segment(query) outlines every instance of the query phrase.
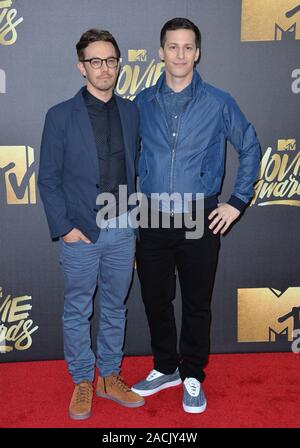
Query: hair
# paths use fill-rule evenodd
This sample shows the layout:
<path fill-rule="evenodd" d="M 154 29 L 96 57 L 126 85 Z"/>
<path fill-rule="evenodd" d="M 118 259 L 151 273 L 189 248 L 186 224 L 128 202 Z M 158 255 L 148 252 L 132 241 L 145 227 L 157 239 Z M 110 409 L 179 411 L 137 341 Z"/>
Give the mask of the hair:
<path fill-rule="evenodd" d="M 80 39 L 76 45 L 76 48 L 79 61 L 80 60 L 84 59 L 84 49 L 90 44 L 94 42 L 100 41 L 109 42 L 113 45 L 116 51 L 117 58 L 120 58 L 121 54 L 117 43 L 115 39 L 109 31 L 97 29 L 93 28 L 83 33 Z"/>
<path fill-rule="evenodd" d="M 166 40 L 166 32 L 168 31 L 172 31 L 180 29 L 185 29 L 193 31 L 195 35 L 195 38 L 196 48 L 201 48 L 201 33 L 199 29 L 193 22 L 186 18 L 173 18 L 165 23 L 161 30 L 160 37 L 160 44 L 162 48 L 164 47 Z"/>

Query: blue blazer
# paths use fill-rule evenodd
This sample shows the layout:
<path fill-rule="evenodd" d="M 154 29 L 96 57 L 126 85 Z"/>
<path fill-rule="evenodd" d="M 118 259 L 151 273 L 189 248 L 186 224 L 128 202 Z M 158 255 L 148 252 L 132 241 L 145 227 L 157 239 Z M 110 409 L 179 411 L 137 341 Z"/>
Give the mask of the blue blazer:
<path fill-rule="evenodd" d="M 97 151 L 93 131 L 82 94 L 84 87 L 71 99 L 54 106 L 47 113 L 42 137 L 38 183 L 39 190 L 44 206 L 50 231 L 51 237 L 56 238 L 68 233 L 75 226 L 93 242 L 97 241 L 100 230 L 96 223 L 96 216 L 97 212 L 96 199 L 99 193 L 99 173 Z M 125 156 L 128 191 L 129 195 L 135 192 L 136 175 L 135 166 L 139 143 L 139 117 L 137 108 L 135 104 L 116 95 L 116 99 L 121 121 L 125 150 Z"/>

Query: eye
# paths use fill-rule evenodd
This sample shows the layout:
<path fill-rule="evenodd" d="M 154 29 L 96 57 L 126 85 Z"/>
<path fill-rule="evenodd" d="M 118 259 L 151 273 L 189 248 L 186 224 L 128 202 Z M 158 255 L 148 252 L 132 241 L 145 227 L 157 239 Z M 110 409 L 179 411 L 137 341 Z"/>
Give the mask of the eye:
<path fill-rule="evenodd" d="M 91 65 L 94 67 L 96 67 L 101 66 L 102 62 L 101 59 L 97 58 L 92 58 L 90 61 Z"/>

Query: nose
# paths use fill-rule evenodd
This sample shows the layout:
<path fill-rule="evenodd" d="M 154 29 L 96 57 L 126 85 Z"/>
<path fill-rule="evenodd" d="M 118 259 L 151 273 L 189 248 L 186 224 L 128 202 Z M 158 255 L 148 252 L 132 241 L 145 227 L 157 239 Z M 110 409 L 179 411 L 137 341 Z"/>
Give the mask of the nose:
<path fill-rule="evenodd" d="M 180 48 L 179 46 L 177 53 L 178 60 L 179 59 L 184 59 L 184 48 Z"/>
<path fill-rule="evenodd" d="M 108 71 L 109 67 L 108 68 L 107 61 L 105 60 L 102 61 L 101 70 L 104 71 Z"/>

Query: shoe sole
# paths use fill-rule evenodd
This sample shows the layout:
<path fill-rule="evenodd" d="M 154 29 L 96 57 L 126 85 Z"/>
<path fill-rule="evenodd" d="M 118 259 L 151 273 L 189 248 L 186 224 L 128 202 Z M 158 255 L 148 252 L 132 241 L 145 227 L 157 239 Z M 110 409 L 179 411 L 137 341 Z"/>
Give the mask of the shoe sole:
<path fill-rule="evenodd" d="M 145 403 L 145 401 L 143 400 L 136 402 L 131 403 L 125 402 L 109 395 L 101 392 L 99 392 L 97 390 L 96 395 L 98 397 L 100 397 L 108 399 L 113 401 L 125 407 L 132 408 L 136 408 L 144 405 Z"/>
<path fill-rule="evenodd" d="M 196 407 L 188 406 L 183 403 L 183 408 L 185 412 L 190 413 L 201 413 L 205 411 L 206 409 L 207 404 L 205 401 L 205 404 L 199 407 Z"/>
<path fill-rule="evenodd" d="M 180 385 L 182 382 L 181 378 L 167 383 L 165 383 L 158 387 L 154 389 L 148 390 L 142 390 L 136 389 L 133 387 L 130 389 L 134 392 L 140 395 L 141 396 L 146 397 L 154 394 L 162 390 L 170 387 L 174 387 Z"/>
<path fill-rule="evenodd" d="M 91 411 L 86 413 L 77 415 L 78 414 L 72 414 L 69 410 L 69 413 L 68 414 L 71 419 L 76 420 L 83 420 L 88 419 L 91 415 Z"/>

